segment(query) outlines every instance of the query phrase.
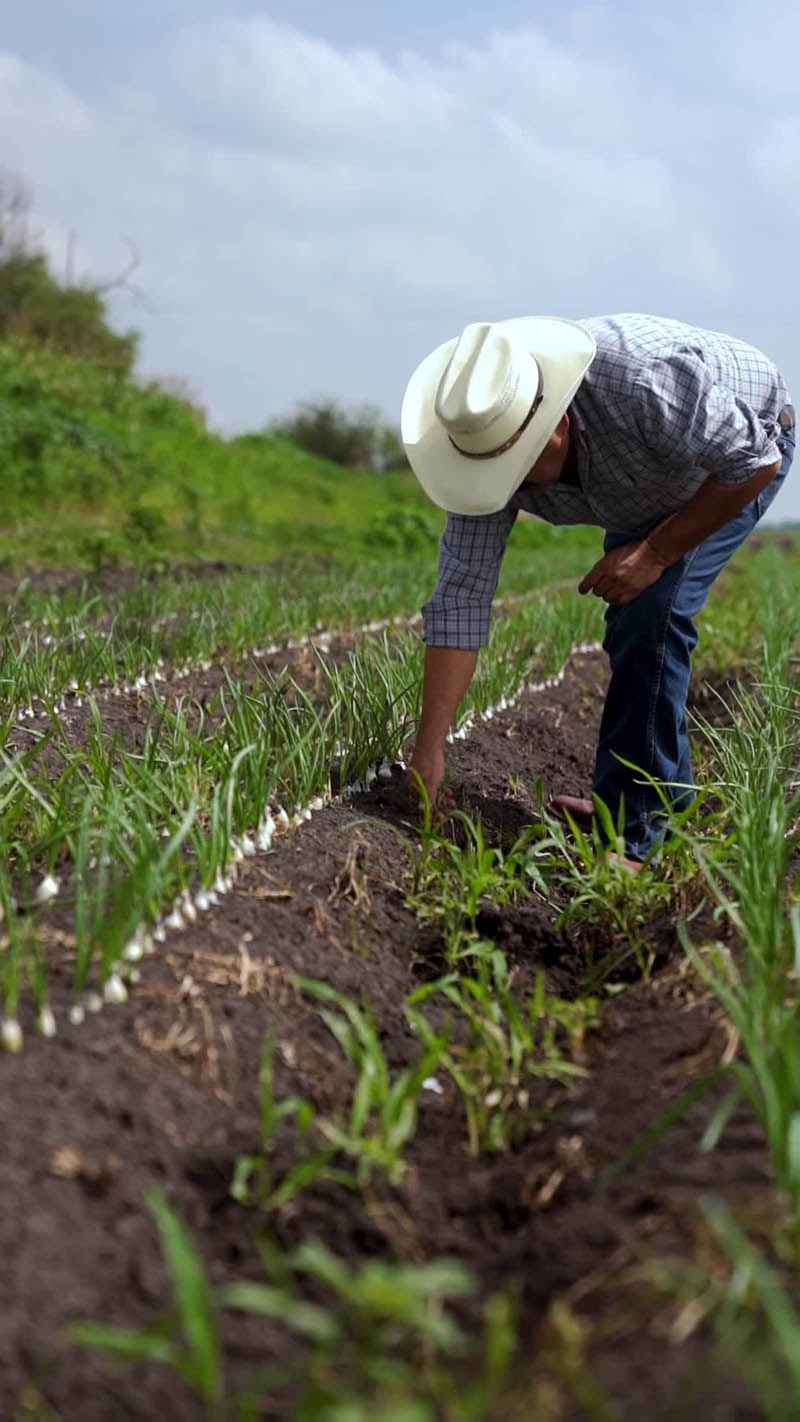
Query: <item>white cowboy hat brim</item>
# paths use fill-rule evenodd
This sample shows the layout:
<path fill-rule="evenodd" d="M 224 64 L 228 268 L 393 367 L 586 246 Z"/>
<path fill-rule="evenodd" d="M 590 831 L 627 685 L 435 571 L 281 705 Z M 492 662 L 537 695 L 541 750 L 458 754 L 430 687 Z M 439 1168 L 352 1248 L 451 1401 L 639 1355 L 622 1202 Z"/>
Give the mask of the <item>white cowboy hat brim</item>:
<path fill-rule="evenodd" d="M 455 447 L 434 408 L 440 380 L 458 343 L 457 337 L 441 345 L 422 361 L 410 379 L 402 405 L 401 434 L 409 462 L 422 487 L 434 503 L 446 510 L 473 516 L 502 510 L 537 460 L 569 404 L 596 352 L 593 335 L 580 324 L 556 317 L 527 317 L 495 322 L 492 330 L 508 335 L 537 359 L 542 378 L 541 401 L 528 425 L 515 443 L 504 452 L 489 458 L 471 458 Z"/>

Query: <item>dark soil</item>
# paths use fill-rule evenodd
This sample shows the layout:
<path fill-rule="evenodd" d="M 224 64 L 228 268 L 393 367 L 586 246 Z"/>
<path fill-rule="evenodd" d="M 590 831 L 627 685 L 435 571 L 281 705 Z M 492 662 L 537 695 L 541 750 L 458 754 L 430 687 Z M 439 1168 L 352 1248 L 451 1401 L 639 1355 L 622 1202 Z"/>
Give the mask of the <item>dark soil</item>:
<path fill-rule="evenodd" d="M 154 581 L 202 581 L 245 570 L 245 566 L 223 560 L 200 559 L 192 561 L 171 562 L 165 567 L 160 562 L 153 566 L 111 564 L 96 570 L 59 569 L 54 567 L 33 565 L 21 573 L 13 573 L 0 568 L 0 597 L 15 594 L 22 585 L 47 593 L 63 593 L 86 585 L 90 590 L 109 596 L 123 595 L 140 586 L 144 577 Z"/>
<path fill-rule="evenodd" d="M 236 1158 L 258 1147 L 258 1070 L 266 1032 L 275 1027 L 277 1094 L 300 1093 L 324 1116 L 349 1105 L 353 1077 L 330 1033 L 293 983 L 294 974 L 321 979 L 372 1007 L 393 1069 L 413 1060 L 419 1047 L 401 1011 L 405 995 L 442 969 L 437 932 L 420 928 L 404 901 L 403 886 L 414 828 L 395 782 L 354 802 L 330 806 L 267 854 L 245 862 L 233 894 L 143 964 L 142 978 L 126 1006 L 106 1009 L 77 1028 L 66 1026 L 70 965 L 53 926 L 52 998 L 60 1029 L 52 1042 L 28 1032 L 23 1053 L 0 1060 L 4 1088 L 0 1097 L 0 1249 L 5 1281 L 0 1339 L 0 1418 L 56 1417 L 64 1422 L 179 1422 L 202 1417 L 202 1408 L 175 1373 L 156 1367 L 113 1368 L 102 1356 L 63 1342 L 64 1325 L 81 1318 L 139 1327 L 170 1306 L 169 1284 L 143 1192 L 153 1182 L 165 1192 L 194 1239 L 214 1283 L 261 1276 L 253 1243 L 259 1216 L 232 1201 L 229 1189 Z M 514 1148 L 494 1156 L 470 1157 L 463 1112 L 450 1078 L 440 1072 L 443 1095 L 426 1090 L 404 1180 L 394 1191 L 375 1185 L 370 1203 L 334 1185 L 316 1186 L 270 1220 L 285 1248 L 315 1236 L 352 1263 L 381 1252 L 419 1261 L 454 1254 L 475 1272 L 479 1294 L 461 1310 L 466 1326 L 477 1326 L 483 1298 L 501 1288 L 518 1294 L 521 1340 L 519 1396 L 532 1386 L 526 1371 L 540 1343 L 548 1358 L 549 1306 L 564 1296 L 587 1329 L 586 1364 L 624 1419 L 748 1420 L 760 1416 L 734 1378 L 710 1367 L 707 1338 L 695 1333 L 680 1347 L 669 1339 L 676 1306 L 630 1282 L 642 1256 L 692 1259 L 697 1245 L 698 1198 L 707 1191 L 753 1211 L 771 1195 L 770 1169 L 760 1130 L 742 1111 L 709 1156 L 698 1145 L 719 1097 L 701 1099 L 638 1161 L 607 1185 L 602 1178 L 684 1092 L 719 1062 L 729 1042 L 718 1008 L 687 971 L 670 917 L 657 924 L 660 971 L 609 1001 L 582 1051 L 587 1077 L 572 1091 L 544 1080 Z M 537 777 L 547 791 L 587 792 L 602 694 L 602 659 L 576 658 L 564 683 L 481 725 L 451 753 L 451 780 L 458 797 L 505 841 L 535 818 Z M 479 931 L 504 947 L 522 994 L 543 971 L 550 991 L 571 997 L 597 939 L 555 927 L 553 908 L 533 898 L 510 908 L 485 907 Z M 234 1379 L 288 1346 L 276 1324 L 235 1315 L 223 1321 L 227 1368 Z M 288 1129 L 277 1139 L 275 1174 L 289 1168 L 297 1143 Z M 592 1415 L 565 1399 L 564 1420 Z M 525 1403 L 506 1416 L 533 1416 Z"/>
<path fill-rule="evenodd" d="M 325 637 L 320 647 L 312 642 L 268 652 L 221 656 L 181 674 L 168 669 L 163 679 L 133 691 L 106 685 L 95 688 L 88 697 L 84 692 L 66 692 L 56 721 L 39 701 L 33 708 L 35 715 L 18 721 L 5 742 L 12 752 L 28 749 L 44 739 L 47 743 L 38 760 L 50 774 L 59 774 L 64 765 L 58 747 L 62 732 L 70 748 L 84 743 L 95 727 L 96 711 L 100 713 L 104 735 L 128 750 L 139 748 L 148 727 L 181 702 L 191 720 L 201 718 L 208 731 L 222 719 L 222 701 L 231 678 L 254 696 L 289 678 L 306 693 L 324 696 L 327 684 L 324 667 L 342 666 L 362 639 L 357 634 L 344 632 Z M 398 635 L 393 629 L 386 630 L 389 637 Z"/>
<path fill-rule="evenodd" d="M 168 706 L 180 700 L 189 700 L 205 710 L 215 703 L 225 683 L 226 671 L 247 688 L 256 689 L 263 684 L 263 679 L 287 671 L 301 684 L 311 685 L 322 676 L 311 646 L 304 646 L 291 651 L 284 648 L 273 654 L 214 662 L 205 669 L 193 668 L 188 676 L 166 673 L 165 678 L 137 691 L 127 691 L 118 687 L 102 686 L 95 689 L 90 698 L 101 708 L 104 733 L 119 738 L 124 745 L 135 745 L 140 741 L 142 730 L 162 703 Z M 68 691 L 63 698 L 65 708 L 59 712 L 59 720 L 71 743 L 81 741 L 94 723 L 87 695 Z M 52 719 L 41 707 L 38 714 L 21 722 L 12 734 L 14 746 L 37 739 L 52 728 Z M 331 645 L 332 660 L 343 659 L 354 643 L 344 640 Z"/>

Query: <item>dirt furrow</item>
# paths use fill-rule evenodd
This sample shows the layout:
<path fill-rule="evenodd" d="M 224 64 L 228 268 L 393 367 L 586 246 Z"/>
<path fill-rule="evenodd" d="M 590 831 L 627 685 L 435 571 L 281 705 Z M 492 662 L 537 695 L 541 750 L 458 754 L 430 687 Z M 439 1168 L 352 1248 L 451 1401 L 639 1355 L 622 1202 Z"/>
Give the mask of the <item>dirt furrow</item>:
<path fill-rule="evenodd" d="M 169 1304 L 169 1287 L 142 1191 L 151 1180 L 164 1188 L 196 1241 L 214 1282 L 259 1274 L 250 1238 L 257 1220 L 229 1197 L 235 1158 L 258 1145 L 258 1067 L 266 1031 L 275 1027 L 277 1093 L 298 1092 L 325 1115 L 347 1107 L 353 1079 L 332 1036 L 293 985 L 294 974 L 320 979 L 373 1008 L 385 1053 L 395 1069 L 413 1059 L 419 1047 L 401 1011 L 404 997 L 443 968 L 437 932 L 420 929 L 403 896 L 413 831 L 396 784 L 318 813 L 299 833 L 277 840 L 271 854 L 246 861 L 233 891 L 213 913 L 169 940 L 127 1003 L 47 1042 L 31 1037 L 20 1057 L 3 1059 L 0 1245 L 9 1289 L 0 1330 L 0 1415 L 12 1417 L 26 1378 L 66 1422 L 200 1418 L 201 1410 L 175 1375 L 153 1368 L 118 1371 L 82 1349 L 53 1347 L 58 1328 L 77 1317 L 140 1325 Z M 615 999 L 585 1043 L 586 1079 L 576 1091 L 542 1081 L 532 1124 L 514 1148 L 492 1156 L 469 1156 L 462 1107 L 449 1076 L 425 1094 L 404 1182 L 395 1190 L 376 1191 L 369 1211 L 359 1198 L 333 1185 L 316 1186 L 274 1216 L 270 1224 L 285 1247 L 314 1235 L 351 1262 L 387 1250 L 415 1260 L 456 1254 L 475 1272 L 480 1292 L 464 1313 L 475 1324 L 481 1299 L 500 1287 L 518 1293 L 522 1340 L 534 1338 L 553 1299 L 569 1291 L 589 1317 L 598 1297 L 624 1316 L 628 1296 L 617 1279 L 642 1250 L 692 1255 L 695 1199 L 705 1187 L 734 1200 L 759 1198 L 770 1180 L 761 1135 L 744 1115 L 711 1157 L 696 1148 L 713 1105 L 701 1101 L 650 1151 L 606 1189 L 601 1176 L 729 1045 L 716 1006 L 683 969 L 673 924 L 661 919 L 659 973 Z M 541 775 L 547 790 L 586 791 L 605 678 L 600 657 L 573 662 L 563 683 L 480 725 L 450 752 L 451 777 L 458 797 L 503 839 L 517 833 L 535 814 L 535 780 Z M 662 1362 L 661 1305 L 639 1316 L 641 1352 L 632 1360 L 629 1321 L 593 1359 L 624 1417 L 657 1417 L 679 1398 L 682 1419 L 747 1418 L 747 1411 L 713 1412 L 732 1397 L 730 1380 L 700 1375 L 706 1344 L 696 1336 Z M 480 930 L 504 948 L 523 993 L 543 971 L 550 990 L 570 997 L 593 949 L 585 934 L 556 928 L 552 908 L 535 899 L 485 913 Z M 240 1318 L 224 1325 L 226 1357 L 235 1376 L 279 1346 L 273 1325 Z M 53 1006 L 69 996 L 69 963 L 53 944 Z M 272 1165 L 278 1177 L 292 1162 L 298 1143 L 288 1131 L 279 1137 Z"/>

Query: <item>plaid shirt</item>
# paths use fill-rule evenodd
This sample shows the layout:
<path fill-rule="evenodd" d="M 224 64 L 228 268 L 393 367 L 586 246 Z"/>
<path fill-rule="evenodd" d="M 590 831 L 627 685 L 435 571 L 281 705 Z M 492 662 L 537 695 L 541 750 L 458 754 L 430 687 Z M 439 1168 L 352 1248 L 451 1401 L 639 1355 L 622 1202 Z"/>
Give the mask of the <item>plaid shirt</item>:
<path fill-rule="evenodd" d="M 536 486 L 524 482 L 503 509 L 491 515 L 468 516 L 449 513 L 441 542 L 437 585 L 431 598 L 423 607 L 423 637 L 428 644 L 474 649 L 487 641 L 493 600 L 506 541 L 521 509 L 553 524 L 591 524 L 641 537 L 688 501 L 708 478 L 731 486 L 748 480 L 757 469 L 780 460 L 778 414 L 789 401 L 786 385 L 774 365 L 757 349 L 737 339 L 672 320 L 644 315 L 622 315 L 584 320 L 597 341 L 597 352 L 569 408 L 579 483 Z"/>

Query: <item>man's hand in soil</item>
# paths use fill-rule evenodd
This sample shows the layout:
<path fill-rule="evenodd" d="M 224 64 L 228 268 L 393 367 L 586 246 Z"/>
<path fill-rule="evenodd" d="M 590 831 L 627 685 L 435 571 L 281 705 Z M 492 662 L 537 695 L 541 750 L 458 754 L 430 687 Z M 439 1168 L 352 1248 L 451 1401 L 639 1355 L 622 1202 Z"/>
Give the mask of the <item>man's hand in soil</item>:
<path fill-rule="evenodd" d="M 427 746 L 418 742 L 409 764 L 407 775 L 407 784 L 410 800 L 422 801 L 421 782 L 428 799 L 431 809 L 446 812 L 452 807 L 452 794 L 447 790 L 442 790 L 446 767 L 444 745 Z"/>
<path fill-rule="evenodd" d="M 611 604 L 622 605 L 630 603 L 644 590 L 658 580 L 669 564 L 659 556 L 646 540 L 638 540 L 620 546 L 605 554 L 583 578 L 577 590 L 582 594 L 590 592 Z"/>
<path fill-rule="evenodd" d="M 445 740 L 462 698 L 473 676 L 477 660 L 477 650 L 430 646 L 426 647 L 421 713 L 416 743 L 410 763 L 408 778 L 408 789 L 419 802 L 419 787 L 414 771 L 424 784 L 432 808 L 445 813 L 453 807 L 452 797 L 441 789 L 445 771 Z"/>

